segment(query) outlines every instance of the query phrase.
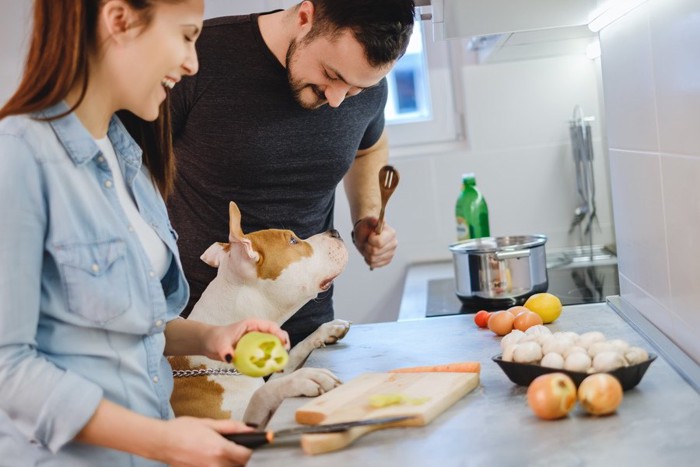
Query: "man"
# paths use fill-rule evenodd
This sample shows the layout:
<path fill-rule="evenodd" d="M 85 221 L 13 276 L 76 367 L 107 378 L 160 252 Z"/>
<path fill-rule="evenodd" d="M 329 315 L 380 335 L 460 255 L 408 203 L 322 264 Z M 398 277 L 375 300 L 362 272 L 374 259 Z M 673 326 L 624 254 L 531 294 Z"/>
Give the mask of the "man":
<path fill-rule="evenodd" d="M 370 268 L 385 266 L 392 260 L 397 244 L 395 230 L 387 224 L 380 235 L 374 233 L 380 206 L 378 171 L 389 159 L 383 112 L 387 96 L 386 76 L 405 51 L 413 29 L 414 0 L 308 0 L 288 9 L 264 14 L 218 18 L 207 21 L 197 44 L 201 73 L 175 87 L 171 96 L 173 132 L 178 174 L 169 206 L 171 219 L 180 236 L 179 247 L 192 295 L 185 317 L 217 272 L 198 259 L 213 240 L 226 241 L 228 229 L 228 201 L 235 200 L 242 212 L 244 233 L 270 228 L 289 228 L 304 238 L 333 227 L 334 189 L 343 179 L 354 226 L 352 239 Z M 294 344 L 333 317 L 332 288 L 302 308 L 284 326 Z"/>

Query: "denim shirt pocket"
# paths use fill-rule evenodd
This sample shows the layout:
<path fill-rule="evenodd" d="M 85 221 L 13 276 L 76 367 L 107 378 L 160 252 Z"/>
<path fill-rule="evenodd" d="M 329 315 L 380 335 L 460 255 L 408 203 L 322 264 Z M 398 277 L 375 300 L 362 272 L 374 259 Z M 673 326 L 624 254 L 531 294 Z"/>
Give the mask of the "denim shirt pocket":
<path fill-rule="evenodd" d="M 122 240 L 117 239 L 101 242 L 61 245 L 56 247 L 56 255 L 61 271 L 62 279 L 66 292 L 69 311 L 91 322 L 102 325 L 126 312 L 131 305 L 131 298 L 128 277 L 128 266 L 126 256 L 126 243 Z"/>

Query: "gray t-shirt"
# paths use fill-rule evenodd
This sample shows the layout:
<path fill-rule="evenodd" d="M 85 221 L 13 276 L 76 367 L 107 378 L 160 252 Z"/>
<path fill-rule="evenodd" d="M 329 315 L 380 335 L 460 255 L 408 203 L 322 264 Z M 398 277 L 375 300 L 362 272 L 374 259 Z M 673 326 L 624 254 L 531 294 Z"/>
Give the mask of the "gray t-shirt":
<path fill-rule="evenodd" d="M 358 149 L 368 148 L 377 142 L 384 128 L 383 111 L 387 94 L 386 82 L 347 99 L 335 110 L 327 105 L 315 110 L 306 110 L 297 104 L 290 89 L 286 70 L 266 46 L 260 33 L 256 15 L 218 18 L 206 21 L 197 46 L 200 70 L 197 75 L 183 79 L 171 93 L 172 119 L 177 168 L 175 191 L 168 204 L 172 223 L 179 235 L 179 244 L 184 270 L 191 287 L 191 299 L 183 315 L 187 316 L 216 271 L 198 258 L 214 241 L 226 242 L 228 238 L 228 202 L 235 201 L 241 210 L 243 233 L 269 228 L 289 228 L 302 238 L 333 228 L 334 191 L 353 162 Z M 283 326 L 288 332 L 302 337 L 333 318 L 332 288 L 307 304 Z"/>

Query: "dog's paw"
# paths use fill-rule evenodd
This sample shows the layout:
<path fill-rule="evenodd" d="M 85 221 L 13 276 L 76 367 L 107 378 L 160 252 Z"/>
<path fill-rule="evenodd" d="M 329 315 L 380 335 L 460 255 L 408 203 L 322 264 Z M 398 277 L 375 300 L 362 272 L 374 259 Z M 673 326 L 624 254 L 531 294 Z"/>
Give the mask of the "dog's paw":
<path fill-rule="evenodd" d="M 320 368 L 302 368 L 287 376 L 287 381 L 289 392 L 286 397 L 295 397 L 300 396 L 315 397 L 321 395 L 343 383 L 329 370 Z"/>
<path fill-rule="evenodd" d="M 314 333 L 316 348 L 322 347 L 322 346 L 334 344 L 346 336 L 349 331 L 351 324 L 348 320 L 336 319 L 335 320 L 322 324 Z"/>

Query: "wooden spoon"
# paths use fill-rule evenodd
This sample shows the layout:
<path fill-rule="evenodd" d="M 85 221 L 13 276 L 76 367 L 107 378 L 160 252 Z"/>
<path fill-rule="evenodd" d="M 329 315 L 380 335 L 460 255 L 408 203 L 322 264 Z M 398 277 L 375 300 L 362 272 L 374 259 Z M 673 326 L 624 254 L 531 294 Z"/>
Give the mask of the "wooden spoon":
<path fill-rule="evenodd" d="M 379 170 L 379 182 L 381 197 L 381 208 L 377 224 L 375 230 L 375 234 L 381 234 L 383 229 L 385 210 L 386 205 L 389 199 L 390 198 L 399 182 L 399 172 L 392 166 L 386 165 Z"/>

